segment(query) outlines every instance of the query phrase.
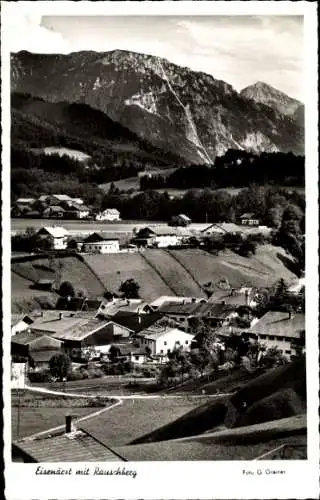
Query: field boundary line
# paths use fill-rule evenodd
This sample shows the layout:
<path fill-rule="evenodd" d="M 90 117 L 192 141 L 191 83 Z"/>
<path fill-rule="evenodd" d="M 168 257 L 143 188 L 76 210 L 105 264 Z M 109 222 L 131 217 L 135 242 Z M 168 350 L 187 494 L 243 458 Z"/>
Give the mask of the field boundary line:
<path fill-rule="evenodd" d="M 170 283 L 165 279 L 161 273 L 156 267 L 144 254 L 144 252 L 140 252 L 140 254 L 146 262 L 156 273 L 164 283 L 172 292 L 175 296 L 179 295 L 174 289 Z"/>
<path fill-rule="evenodd" d="M 192 279 L 200 289 L 201 293 L 204 295 L 205 298 L 205 294 L 204 291 L 202 287 L 198 281 L 192 273 L 180 260 L 175 254 L 173 254 L 172 250 L 167 250 L 167 253 L 181 266 Z"/>

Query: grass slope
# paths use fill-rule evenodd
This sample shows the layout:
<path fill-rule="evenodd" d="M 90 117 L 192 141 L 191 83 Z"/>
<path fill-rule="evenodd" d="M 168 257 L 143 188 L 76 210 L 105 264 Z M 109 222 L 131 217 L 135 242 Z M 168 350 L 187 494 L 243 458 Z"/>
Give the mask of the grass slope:
<path fill-rule="evenodd" d="M 170 288 L 174 291 L 176 295 L 186 296 L 205 297 L 205 294 L 197 282 L 195 282 L 190 273 L 180 265 L 178 261 L 171 256 L 170 253 L 164 250 L 157 249 L 155 250 L 148 250 L 142 253 L 146 260 L 158 273 L 166 283 L 170 284 Z"/>
<path fill-rule="evenodd" d="M 194 398 L 193 400 L 183 399 L 164 399 L 160 399 L 134 400 L 124 400 L 121 405 L 87 421 L 81 426 L 102 442 L 109 446 L 123 446 L 136 439 L 140 436 L 150 432 L 180 417 L 194 407 L 199 404 L 199 398 Z"/>
<path fill-rule="evenodd" d="M 122 282 L 129 278 L 133 278 L 139 283 L 140 287 L 139 293 L 142 298 L 148 300 L 153 300 L 162 295 L 172 295 L 172 291 L 161 278 L 159 274 L 151 267 L 147 263 L 140 253 L 132 254 L 111 254 L 107 256 L 101 255 L 89 255 L 83 256 L 86 262 L 98 275 L 107 289 L 112 291 L 117 292 Z"/>
<path fill-rule="evenodd" d="M 81 290 L 86 294 L 90 296 L 101 296 L 104 292 L 104 287 L 98 278 L 86 263 L 73 256 L 67 256 L 54 260 L 55 267 L 55 271 L 46 271 L 45 269 L 50 267 L 50 263 L 48 259 L 44 258 L 40 258 L 35 261 L 19 263 L 13 263 L 11 266 L 13 272 L 28 281 L 31 285 L 39 279 L 48 277 L 56 279 L 56 283 L 66 281 L 70 281 L 76 290 Z M 20 282 L 21 285 L 26 284 L 26 280 L 24 283 Z M 20 285 L 17 282 L 15 286 Z M 59 264 L 62 267 L 59 269 Z"/>

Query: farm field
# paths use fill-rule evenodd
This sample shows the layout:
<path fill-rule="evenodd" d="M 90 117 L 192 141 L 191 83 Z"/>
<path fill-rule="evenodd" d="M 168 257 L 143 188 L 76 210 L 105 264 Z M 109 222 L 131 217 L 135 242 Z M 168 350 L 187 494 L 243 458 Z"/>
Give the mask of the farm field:
<path fill-rule="evenodd" d="M 117 181 L 114 181 L 115 186 L 119 189 L 123 191 L 127 191 L 132 189 L 138 192 L 140 189 L 140 179 L 137 175 L 132 177 L 128 178 Z M 157 170 L 157 174 L 167 177 L 171 174 L 176 170 L 176 167 L 172 168 L 162 169 Z M 112 183 L 110 182 L 99 185 L 100 189 L 104 190 L 106 193 L 109 190 Z"/>
<path fill-rule="evenodd" d="M 164 250 L 155 249 L 155 250 L 145 250 L 142 255 L 149 264 L 162 278 L 166 283 L 170 284 L 170 287 L 176 295 L 186 296 L 205 297 L 205 294 L 201 287 L 193 278 L 189 271 L 182 267 L 176 259 L 174 259 L 170 253 Z"/>
<path fill-rule="evenodd" d="M 201 398 L 194 398 L 193 400 L 183 399 L 164 399 L 149 399 L 124 400 L 121 406 L 116 407 L 105 413 L 86 421 L 81 427 L 110 447 L 123 446 L 140 437 L 180 417 L 187 412 L 201 403 Z"/>
<path fill-rule="evenodd" d="M 117 292 L 122 281 L 130 278 L 134 278 L 138 282 L 140 286 L 139 292 L 141 297 L 148 300 L 153 300 L 162 295 L 172 295 L 173 291 L 163 280 L 159 274 L 149 265 L 140 253 L 133 253 L 131 254 L 123 254 L 97 255 L 88 255 L 84 256 L 86 262 L 100 278 L 107 289 Z"/>

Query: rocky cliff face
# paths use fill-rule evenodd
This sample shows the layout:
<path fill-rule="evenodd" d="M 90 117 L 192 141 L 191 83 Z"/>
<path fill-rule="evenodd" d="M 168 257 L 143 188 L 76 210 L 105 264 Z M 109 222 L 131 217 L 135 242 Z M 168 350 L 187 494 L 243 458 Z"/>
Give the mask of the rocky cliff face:
<path fill-rule="evenodd" d="M 102 112 L 153 145 L 166 151 L 173 151 L 188 162 L 211 163 L 217 154 L 222 154 L 230 148 L 249 149 L 255 152 L 266 151 L 290 151 L 301 154 L 304 149 L 304 129 L 294 116 L 288 117 L 284 112 L 261 103 L 246 94 L 239 94 L 228 84 L 203 73 L 194 72 L 153 56 L 117 50 L 108 53 L 81 52 L 64 55 L 45 55 L 22 52 L 12 55 L 11 65 L 12 91 L 23 92 L 50 102 L 73 102 L 86 104 Z"/>

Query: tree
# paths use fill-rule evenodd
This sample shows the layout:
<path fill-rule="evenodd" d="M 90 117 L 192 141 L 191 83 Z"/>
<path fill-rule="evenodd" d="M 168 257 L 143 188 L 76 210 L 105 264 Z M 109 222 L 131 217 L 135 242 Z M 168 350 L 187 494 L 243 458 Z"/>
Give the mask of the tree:
<path fill-rule="evenodd" d="M 61 381 L 63 381 L 63 379 L 67 377 L 71 370 L 71 361 L 69 357 L 64 353 L 58 353 L 51 357 L 49 361 L 49 367 L 50 373 L 53 377 L 57 378 Z"/>
<path fill-rule="evenodd" d="M 120 354 L 120 352 L 119 348 L 114 345 L 111 345 L 108 354 L 109 358 L 111 362 L 115 362 L 117 361 Z"/>
<path fill-rule="evenodd" d="M 254 255 L 256 251 L 256 243 L 247 239 L 239 246 L 238 253 L 242 256 L 247 257 L 251 255 Z"/>
<path fill-rule="evenodd" d="M 75 295 L 75 290 L 72 284 L 68 281 L 65 281 L 61 283 L 58 294 L 59 293 L 62 297 L 74 297 Z"/>
<path fill-rule="evenodd" d="M 125 298 L 132 299 L 139 298 L 139 291 L 140 287 L 138 283 L 132 278 L 130 278 L 120 284 L 119 290 L 123 295 Z"/>

